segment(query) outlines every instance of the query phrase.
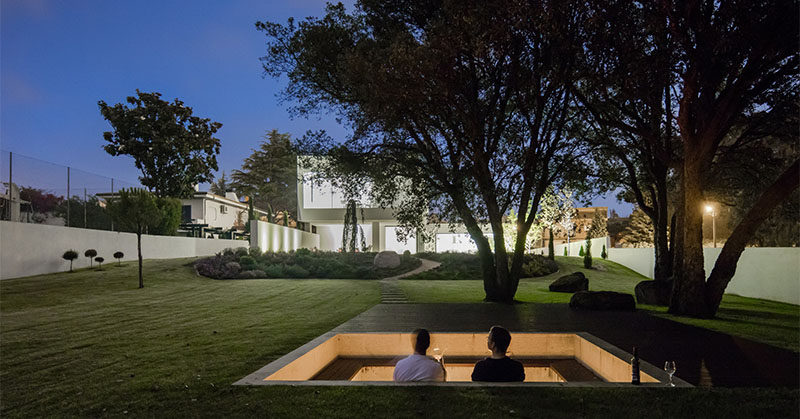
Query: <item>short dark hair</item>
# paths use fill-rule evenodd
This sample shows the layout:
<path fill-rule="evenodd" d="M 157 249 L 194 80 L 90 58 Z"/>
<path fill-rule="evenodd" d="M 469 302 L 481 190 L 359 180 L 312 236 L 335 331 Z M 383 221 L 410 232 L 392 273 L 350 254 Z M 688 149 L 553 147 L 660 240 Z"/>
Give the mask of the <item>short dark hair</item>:
<path fill-rule="evenodd" d="M 414 339 L 414 351 L 420 353 L 425 354 L 427 350 L 430 345 L 430 336 L 429 332 L 425 329 L 416 329 L 412 332 Z"/>
<path fill-rule="evenodd" d="M 492 326 L 489 333 L 490 337 L 498 351 L 505 352 L 510 344 L 511 338 L 509 331 L 501 326 Z"/>

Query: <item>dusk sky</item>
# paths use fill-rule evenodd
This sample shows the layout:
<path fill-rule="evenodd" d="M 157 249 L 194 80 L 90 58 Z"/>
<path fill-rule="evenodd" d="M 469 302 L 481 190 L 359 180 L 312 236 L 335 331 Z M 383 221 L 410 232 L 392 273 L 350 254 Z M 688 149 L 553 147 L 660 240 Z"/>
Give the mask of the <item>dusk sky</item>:
<path fill-rule="evenodd" d="M 194 114 L 224 124 L 217 135 L 222 145 L 218 159 L 220 170 L 228 173 L 240 167 L 242 161 L 260 141 L 265 132 L 274 129 L 300 138 L 307 130 L 324 129 L 335 138 L 345 138 L 349 132 L 331 117 L 292 120 L 276 96 L 284 86 L 284 81 L 264 77 L 259 58 L 265 54 L 265 36 L 254 28 L 255 21 L 264 20 L 284 23 L 288 17 L 320 16 L 325 4 L 320 0 L 272 1 L 193 1 L 189 2 L 139 1 L 128 2 L 100 1 L 3 0 L 0 7 L 0 147 L 6 155 L 8 151 L 122 180 L 135 181 L 140 174 L 129 157 L 112 157 L 103 150 L 102 133 L 111 128 L 98 112 L 97 101 L 103 100 L 110 104 L 121 102 L 137 90 L 161 92 L 165 100 L 181 99 L 194 110 Z M 593 204 L 615 207 L 621 216 L 630 213 L 630 205 L 618 203 L 612 198 L 594 200 Z"/>

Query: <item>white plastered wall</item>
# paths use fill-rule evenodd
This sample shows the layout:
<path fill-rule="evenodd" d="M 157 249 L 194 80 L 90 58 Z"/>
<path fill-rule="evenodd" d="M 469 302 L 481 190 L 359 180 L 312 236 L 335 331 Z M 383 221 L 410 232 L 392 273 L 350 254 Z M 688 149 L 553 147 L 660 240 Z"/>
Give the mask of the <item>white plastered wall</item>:
<path fill-rule="evenodd" d="M 65 251 L 72 249 L 78 252 L 79 256 L 73 263 L 73 269 L 89 267 L 89 259 L 83 256 L 84 251 L 91 248 L 97 250 L 99 256 L 104 258 L 106 263 L 114 263 L 113 254 L 121 250 L 125 256 L 122 261 L 134 260 L 138 257 L 136 234 L 58 226 L 0 221 L 0 279 L 5 279 L 65 271 L 69 270 L 69 262 L 61 258 Z M 249 247 L 249 242 L 240 240 L 202 239 L 198 238 L 142 235 L 142 251 L 144 259 L 163 259 L 212 255 L 226 248 Z"/>

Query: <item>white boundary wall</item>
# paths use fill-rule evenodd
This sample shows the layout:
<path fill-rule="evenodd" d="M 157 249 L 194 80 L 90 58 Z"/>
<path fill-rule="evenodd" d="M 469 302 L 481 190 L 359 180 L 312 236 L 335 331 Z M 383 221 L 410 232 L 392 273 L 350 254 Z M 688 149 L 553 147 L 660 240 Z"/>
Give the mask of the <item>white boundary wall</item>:
<path fill-rule="evenodd" d="M 567 245 L 566 243 L 554 245 L 554 256 L 564 256 L 564 249 L 568 247 L 568 256 L 579 257 L 580 248 L 586 244 L 585 240 L 572 241 Z M 599 237 L 591 239 L 591 252 L 593 258 L 599 258 L 602 251 L 603 245 L 605 245 L 608 252 L 610 246 L 609 237 Z M 546 248 L 536 248 L 532 250 L 533 253 L 548 255 L 548 249 Z"/>
<path fill-rule="evenodd" d="M 726 293 L 748 297 L 757 298 L 796 304 L 800 304 L 800 248 L 746 248 L 738 261 L 736 272 L 726 289 Z M 650 278 L 654 276 L 654 248 L 613 248 L 608 250 L 609 259 Z M 710 273 L 722 248 L 704 248 L 704 268 L 707 276 Z"/>
<path fill-rule="evenodd" d="M 112 254 L 121 250 L 125 255 L 123 261 L 136 260 L 138 256 L 136 235 L 132 233 L 125 233 L 69 227 L 4 221 L 0 221 L 0 279 L 5 279 L 64 271 L 69 270 L 69 261 L 60 258 L 66 250 L 72 249 L 78 252 L 79 256 L 72 264 L 75 269 L 89 266 L 89 259 L 83 256 L 84 251 L 91 248 L 98 250 L 98 255 L 104 258 L 106 263 L 116 262 Z M 249 247 L 248 241 L 164 236 L 142 235 L 142 251 L 144 259 L 163 259 L 212 255 L 226 248 Z"/>
<path fill-rule="evenodd" d="M 311 249 L 320 247 L 320 235 L 296 229 L 256 220 L 250 220 L 251 231 L 251 246 L 258 246 L 262 252 L 269 251 L 282 251 L 286 252 L 303 248 Z"/>

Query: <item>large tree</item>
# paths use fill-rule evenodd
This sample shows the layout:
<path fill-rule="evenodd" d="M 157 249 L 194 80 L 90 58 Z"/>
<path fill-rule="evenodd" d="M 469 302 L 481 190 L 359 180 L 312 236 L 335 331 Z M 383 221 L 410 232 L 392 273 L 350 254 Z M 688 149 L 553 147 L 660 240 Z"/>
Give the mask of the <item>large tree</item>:
<path fill-rule="evenodd" d="M 799 6 L 795 0 L 773 0 L 758 2 L 735 0 L 721 2 L 706 1 L 663 1 L 662 8 L 669 33 L 674 40 L 677 55 L 676 82 L 679 92 L 678 126 L 682 147 L 680 228 L 682 251 L 681 266 L 677 273 L 669 309 L 670 313 L 706 317 L 714 316 L 726 287 L 735 272 L 737 262 L 747 242 L 771 211 L 795 190 L 800 182 L 800 171 L 796 160 L 752 201 L 750 208 L 728 238 L 707 281 L 705 276 L 702 243 L 702 210 L 709 177 L 715 160 L 724 149 L 724 140 L 730 136 L 732 128 L 740 124 L 746 126 L 756 112 L 769 111 L 774 108 L 774 96 L 796 91 L 799 57 L 797 43 Z"/>
<path fill-rule="evenodd" d="M 610 4 L 593 2 L 582 41 L 585 47 L 580 83 L 576 83 L 575 94 L 588 111 L 595 128 L 593 134 L 585 138 L 592 144 L 596 163 L 598 183 L 609 188 L 622 188 L 625 198 L 635 203 L 643 214 L 651 219 L 653 236 L 648 241 L 655 245 L 654 280 L 665 281 L 671 277 L 675 241 L 670 242 L 668 237 L 670 192 L 674 182 L 674 170 L 679 160 L 676 133 L 677 101 L 673 92 L 674 69 L 676 62 L 673 39 L 666 29 L 666 19 L 658 2 L 622 2 Z"/>
<path fill-rule="evenodd" d="M 296 214 L 297 206 L 297 159 L 288 133 L 280 133 L 276 130 L 271 130 L 265 136 L 258 149 L 252 150 L 252 154 L 244 160 L 241 170 L 234 170 L 231 175 L 232 179 L 231 186 L 238 194 L 253 198 L 255 206 L 267 211 L 271 217 L 278 213 L 286 211 L 292 214 Z"/>
<path fill-rule="evenodd" d="M 461 221 L 478 247 L 487 301 L 512 302 L 520 277 L 527 234 L 533 224 L 540 199 L 547 187 L 563 174 L 578 174 L 568 166 L 582 155 L 581 143 L 573 140 L 581 126 L 570 88 L 578 46 L 574 38 L 581 23 L 581 9 L 573 2 L 549 1 L 532 4 L 525 1 L 503 1 L 491 4 L 479 1 L 403 1 L 361 0 L 351 15 L 340 5 L 329 5 L 325 17 L 286 24 L 256 23 L 269 39 L 264 67 L 268 74 L 288 77 L 287 97 L 299 104 L 295 110 L 301 113 L 330 109 L 353 125 L 355 135 L 343 145 L 359 167 L 380 172 L 372 187 L 378 190 L 392 180 L 405 179 L 404 196 L 424 196 L 419 200 Z M 502 218 L 511 207 L 520 215 L 511 258 L 506 250 Z M 491 227 L 493 247 L 481 226 Z"/>
<path fill-rule="evenodd" d="M 171 103 L 160 99 L 162 94 L 142 92 L 136 89 L 137 96 L 130 96 L 126 99 L 127 105 L 120 103 L 110 106 L 102 100 L 98 102 L 101 114 L 111 125 L 113 130 L 102 134 L 107 143 L 103 148 L 111 155 L 128 155 L 134 158 L 136 167 L 142 172 L 141 184 L 160 197 L 188 197 L 192 195 L 194 185 L 203 182 L 210 182 L 213 178 L 212 171 L 218 169 L 216 157 L 220 150 L 220 140 L 212 136 L 223 126 L 218 122 L 211 122 L 210 119 L 193 116 L 193 111 L 177 98 Z"/>

